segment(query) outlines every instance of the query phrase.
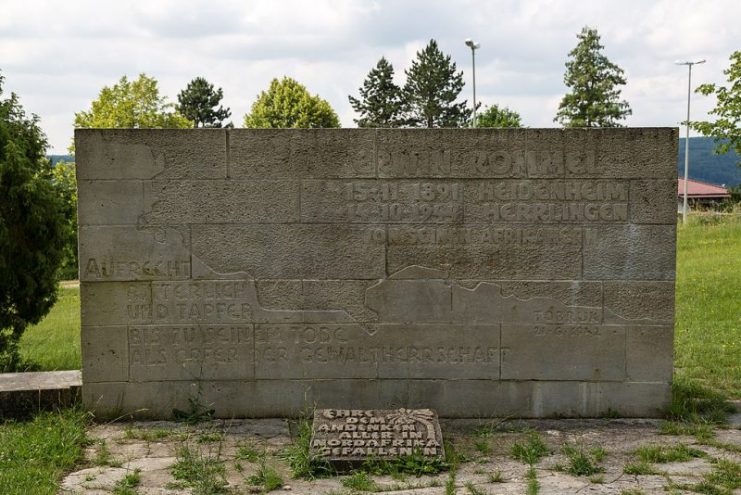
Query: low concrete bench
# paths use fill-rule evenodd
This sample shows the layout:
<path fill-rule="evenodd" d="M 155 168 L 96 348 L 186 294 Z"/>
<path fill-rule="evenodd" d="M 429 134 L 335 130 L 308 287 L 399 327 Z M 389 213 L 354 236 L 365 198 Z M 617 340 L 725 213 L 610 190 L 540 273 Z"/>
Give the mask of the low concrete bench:
<path fill-rule="evenodd" d="M 0 419 L 25 417 L 39 411 L 71 406 L 78 401 L 82 382 L 80 370 L 72 370 L 70 371 L 38 372 L 14 373 L 0 374 Z"/>

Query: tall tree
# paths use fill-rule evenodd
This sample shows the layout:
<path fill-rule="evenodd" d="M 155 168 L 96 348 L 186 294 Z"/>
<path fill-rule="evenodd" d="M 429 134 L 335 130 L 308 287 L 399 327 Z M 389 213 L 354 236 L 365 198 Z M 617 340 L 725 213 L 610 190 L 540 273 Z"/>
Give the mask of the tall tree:
<path fill-rule="evenodd" d="M 521 117 L 519 113 L 506 107 L 500 107 L 494 104 L 488 107 L 476 117 L 476 127 L 483 128 L 515 128 L 522 127 L 521 121 Z"/>
<path fill-rule="evenodd" d="M 708 113 L 717 117 L 716 121 L 701 121 L 692 123 L 693 127 L 707 136 L 713 137 L 716 144 L 716 153 L 723 154 L 732 149 L 741 157 L 741 51 L 735 51 L 730 55 L 731 65 L 723 73 L 727 76 L 728 86 L 720 86 L 713 84 L 704 84 L 699 86 L 696 91 L 707 96 L 713 94 L 716 98 L 716 107 Z M 736 164 L 741 166 L 741 160 Z"/>
<path fill-rule="evenodd" d="M 399 127 L 402 123 L 402 115 L 403 105 L 401 88 L 393 82 L 394 70 L 392 64 L 383 56 L 378 62 L 375 68 L 371 69 L 363 83 L 363 87 L 359 88 L 360 100 L 350 95 L 348 98 L 354 110 L 360 114 L 360 118 L 353 120 L 361 127 Z"/>
<path fill-rule="evenodd" d="M 159 96 L 158 81 L 141 73 L 136 80 L 130 82 L 125 75 L 112 87 L 105 86 L 100 92 L 97 99 L 92 102 L 90 110 L 75 113 L 75 127 L 84 128 L 187 128 L 193 126 L 192 122 L 175 110 L 173 104 L 167 102 L 167 98 Z"/>
<path fill-rule="evenodd" d="M 39 126 L 39 118 L 34 115 L 28 118 L 14 93 L 7 99 L 0 99 L 0 288 L 0 372 L 17 370 L 22 367 L 17 344 L 27 325 L 36 323 L 50 310 L 56 299 L 58 270 L 63 257 L 68 232 L 66 228 L 61 197 L 54 188 L 50 162 L 45 156 L 47 145 L 46 138 Z M 4 79 L 0 74 L 0 98 Z"/>
<path fill-rule="evenodd" d="M 223 96 L 223 92 L 222 88 L 214 89 L 214 86 L 202 77 L 197 77 L 189 82 L 186 88 L 179 93 L 177 97 L 178 101 L 177 109 L 181 114 L 192 122 L 196 128 L 201 127 L 220 128 L 229 125 L 224 122 L 231 114 L 231 110 L 220 105 Z"/>
<path fill-rule="evenodd" d="M 77 279 L 78 275 L 78 239 L 77 232 L 78 228 L 77 215 L 77 187 L 75 162 L 61 160 L 52 165 L 52 183 L 60 196 L 62 201 L 65 224 L 68 234 L 63 261 L 60 270 L 60 275 L 63 280 Z"/>
<path fill-rule="evenodd" d="M 405 71 L 407 79 L 403 92 L 407 110 L 406 124 L 413 127 L 460 127 L 465 126 L 471 113 L 466 101 L 455 103 L 464 85 L 463 72 L 456 72 L 456 64 L 451 61 L 451 56 L 442 54 L 435 40 L 431 39 L 427 46 L 421 51 L 417 52 L 417 58 L 412 63 L 411 67 Z"/>
<path fill-rule="evenodd" d="M 621 91 L 618 87 L 626 84 L 623 70 L 609 60 L 601 51 L 604 47 L 600 42 L 600 37 L 596 29 L 584 27 L 577 37 L 579 41 L 577 45 L 569 54 L 570 59 L 566 63 L 566 70 L 563 83 L 572 90 L 565 95 L 560 103 L 558 112 L 554 120 L 566 127 L 619 127 L 623 125 L 618 122 L 632 114 L 628 101 L 620 100 Z"/>
<path fill-rule="evenodd" d="M 244 126 L 248 128 L 335 128 L 340 126 L 339 118 L 328 102 L 317 95 L 311 95 L 305 87 L 292 78 L 284 77 L 280 80 L 273 79 L 268 90 L 260 93 L 251 108 L 251 112 L 244 117 Z"/>

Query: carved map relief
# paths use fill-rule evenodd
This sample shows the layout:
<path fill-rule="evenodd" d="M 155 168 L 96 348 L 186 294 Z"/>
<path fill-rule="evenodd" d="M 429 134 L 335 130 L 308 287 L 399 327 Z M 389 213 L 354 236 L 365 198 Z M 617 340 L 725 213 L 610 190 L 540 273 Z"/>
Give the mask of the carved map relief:
<path fill-rule="evenodd" d="M 355 396 L 359 409 L 423 407 L 431 400 L 443 414 L 545 415 L 567 411 L 557 397 L 575 397 L 578 415 L 598 415 L 626 397 L 636 398 L 634 412 L 649 415 L 667 399 L 670 379 L 674 291 L 674 131 L 665 129 L 563 130 L 211 130 L 79 131 L 80 262 L 85 400 L 96 407 L 149 408 L 150 412 L 182 407 L 194 389 L 223 414 L 293 414 L 303 401 L 336 408 Z M 232 400 L 241 392 L 254 395 L 256 405 Z"/>

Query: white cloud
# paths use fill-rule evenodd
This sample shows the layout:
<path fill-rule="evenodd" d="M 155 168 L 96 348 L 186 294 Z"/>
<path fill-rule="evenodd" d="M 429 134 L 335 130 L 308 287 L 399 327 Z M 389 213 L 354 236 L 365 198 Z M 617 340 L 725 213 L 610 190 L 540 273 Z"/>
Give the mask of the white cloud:
<path fill-rule="evenodd" d="M 18 92 L 26 109 L 39 115 L 55 152 L 64 152 L 71 139 L 73 113 L 87 108 L 103 86 L 113 84 L 123 75 L 134 77 L 141 71 L 159 79 L 162 92 L 172 100 L 191 78 L 201 75 L 224 89 L 226 105 L 232 108 L 234 123 L 239 124 L 256 96 L 273 78 L 289 74 L 332 103 L 344 125 L 352 126 L 354 116 L 346 95 L 356 93 L 368 71 L 385 55 L 394 65 L 399 83 L 416 52 L 434 37 L 464 72 L 467 83 L 462 97 L 470 101 L 470 52 L 462 40 L 470 36 L 483 44 L 477 55 L 477 93 L 482 104 L 504 104 L 521 113 L 526 126 L 549 126 L 565 88 L 562 81 L 566 56 L 576 43 L 576 34 L 585 24 L 599 29 L 607 56 L 625 70 L 628 82 L 622 93 L 634 110 L 629 125 L 676 125 L 684 119 L 687 70 L 672 64 L 676 58 L 705 57 L 709 61 L 692 73 L 696 82 L 722 82 L 730 53 L 739 48 L 736 19 L 741 18 L 741 3 L 733 0 L 702 2 L 691 0 L 604 0 L 597 2 L 576 2 L 568 0 L 487 0 L 321 0 L 303 1 L 247 0 L 150 0 L 106 2 L 90 0 L 3 0 L 0 22 L 0 67 L 6 79 L 6 89 Z M 713 106 L 712 98 L 694 95 L 693 116 L 700 118 Z"/>

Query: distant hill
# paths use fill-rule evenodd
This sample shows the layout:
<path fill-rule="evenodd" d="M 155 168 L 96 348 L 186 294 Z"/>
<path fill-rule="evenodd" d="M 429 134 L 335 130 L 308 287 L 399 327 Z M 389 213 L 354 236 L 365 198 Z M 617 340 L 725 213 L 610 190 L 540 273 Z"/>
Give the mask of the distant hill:
<path fill-rule="evenodd" d="M 74 156 L 70 155 L 48 155 L 49 156 L 47 156 L 51 162 L 51 166 L 55 166 L 57 162 L 63 161 L 68 162 L 73 162 L 75 161 Z"/>
<path fill-rule="evenodd" d="M 713 154 L 714 143 L 712 138 L 702 137 L 691 137 L 690 142 L 690 178 L 728 187 L 732 187 L 741 184 L 741 168 L 735 164 L 741 161 L 736 153 L 732 151 L 723 155 L 717 155 Z M 684 170 L 684 138 L 680 138 L 677 165 L 678 176 L 683 178 Z M 74 156 L 68 155 L 48 155 L 53 165 L 60 161 L 74 161 Z"/>
<path fill-rule="evenodd" d="M 736 165 L 741 159 L 733 150 L 723 155 L 713 154 L 714 144 L 713 138 L 703 137 L 691 137 L 689 143 L 690 150 L 689 173 L 690 178 L 728 187 L 732 187 L 741 184 L 741 167 Z M 684 163 L 685 139 L 680 137 L 677 167 L 679 177 L 684 177 Z"/>

